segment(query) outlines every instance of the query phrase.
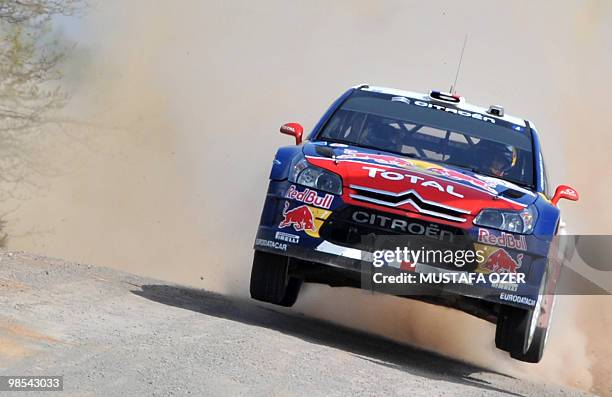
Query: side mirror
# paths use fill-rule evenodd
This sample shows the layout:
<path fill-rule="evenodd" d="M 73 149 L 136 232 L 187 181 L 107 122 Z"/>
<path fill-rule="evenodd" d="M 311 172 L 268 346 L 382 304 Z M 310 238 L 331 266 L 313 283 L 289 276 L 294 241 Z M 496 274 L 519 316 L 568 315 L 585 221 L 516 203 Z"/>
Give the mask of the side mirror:
<path fill-rule="evenodd" d="M 283 134 L 290 135 L 295 137 L 296 145 L 298 145 L 302 142 L 303 128 L 299 123 L 286 123 L 280 127 L 280 132 Z"/>
<path fill-rule="evenodd" d="M 572 201 L 576 201 L 579 199 L 579 195 L 576 190 L 569 186 L 563 185 L 559 185 L 556 189 L 555 193 L 552 199 L 552 204 L 556 206 L 560 199 L 567 199 Z"/>

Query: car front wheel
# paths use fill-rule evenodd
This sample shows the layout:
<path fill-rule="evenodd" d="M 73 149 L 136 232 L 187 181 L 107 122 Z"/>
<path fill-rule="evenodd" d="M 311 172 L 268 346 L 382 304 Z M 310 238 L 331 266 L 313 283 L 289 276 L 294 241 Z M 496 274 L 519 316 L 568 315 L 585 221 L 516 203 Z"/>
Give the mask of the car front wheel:
<path fill-rule="evenodd" d="M 289 276 L 289 258 L 284 256 L 255 250 L 250 282 L 250 293 L 252 298 L 261 301 L 287 307 L 293 306 L 297 299 L 302 285 L 302 279 Z"/>
<path fill-rule="evenodd" d="M 545 273 L 540 289 L 538 299 L 534 308 L 530 310 L 513 307 L 504 305 L 500 307 L 497 323 L 495 339 L 496 346 L 500 349 L 509 352 L 512 358 L 522 361 L 532 363 L 536 363 L 540 362 L 543 356 L 544 348 L 546 344 L 554 306 L 555 295 L 543 295 L 547 279 Z"/>

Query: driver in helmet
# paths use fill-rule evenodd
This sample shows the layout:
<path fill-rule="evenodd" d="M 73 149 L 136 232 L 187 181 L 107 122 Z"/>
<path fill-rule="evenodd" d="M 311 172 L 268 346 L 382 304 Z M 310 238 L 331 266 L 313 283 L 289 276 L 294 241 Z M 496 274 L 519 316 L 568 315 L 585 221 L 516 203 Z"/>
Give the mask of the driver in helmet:
<path fill-rule="evenodd" d="M 370 146 L 375 147 L 381 150 L 392 151 L 397 151 L 397 144 L 398 130 L 391 126 L 383 123 L 371 126 L 365 138 L 363 143 Z"/>
<path fill-rule="evenodd" d="M 478 152 L 478 156 L 480 160 L 480 169 L 485 172 L 497 177 L 504 177 L 516 162 L 516 151 L 510 146 L 495 142 L 482 140 L 482 141 L 478 143 L 479 148 Z"/>

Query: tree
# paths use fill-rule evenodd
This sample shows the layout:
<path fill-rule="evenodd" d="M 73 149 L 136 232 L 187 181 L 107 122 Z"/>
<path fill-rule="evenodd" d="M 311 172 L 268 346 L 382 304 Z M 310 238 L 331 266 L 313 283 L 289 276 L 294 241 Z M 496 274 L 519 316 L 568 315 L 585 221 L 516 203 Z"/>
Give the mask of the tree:
<path fill-rule="evenodd" d="M 28 182 L 28 176 L 38 165 L 28 149 L 40 139 L 45 130 L 44 126 L 51 121 L 49 116 L 54 111 L 64 106 L 68 98 L 61 88 L 60 82 L 61 76 L 60 64 L 66 55 L 66 48 L 62 46 L 50 35 L 54 18 L 61 15 L 68 16 L 79 12 L 84 5 L 83 0 L 0 0 L 0 202 L 14 198 L 20 185 Z M 0 238 L 0 245 L 6 241 Z M 0 229 L 3 224 L 0 219 Z"/>

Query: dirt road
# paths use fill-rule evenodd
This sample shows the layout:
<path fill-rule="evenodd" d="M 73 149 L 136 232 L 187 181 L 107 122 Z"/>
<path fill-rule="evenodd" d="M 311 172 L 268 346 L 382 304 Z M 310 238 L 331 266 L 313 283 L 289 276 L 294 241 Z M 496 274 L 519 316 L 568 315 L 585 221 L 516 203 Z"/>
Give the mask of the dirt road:
<path fill-rule="evenodd" d="M 20 253 L 2 252 L 0 256 L 0 375 L 64 375 L 65 391 L 60 395 L 267 395 L 340 395 L 479 396 L 500 395 L 523 396 L 576 396 L 585 394 L 553 385 L 537 384 L 509 377 L 356 331 L 334 325 L 288 311 L 281 311 L 249 301 L 236 299 L 113 270 Z"/>

